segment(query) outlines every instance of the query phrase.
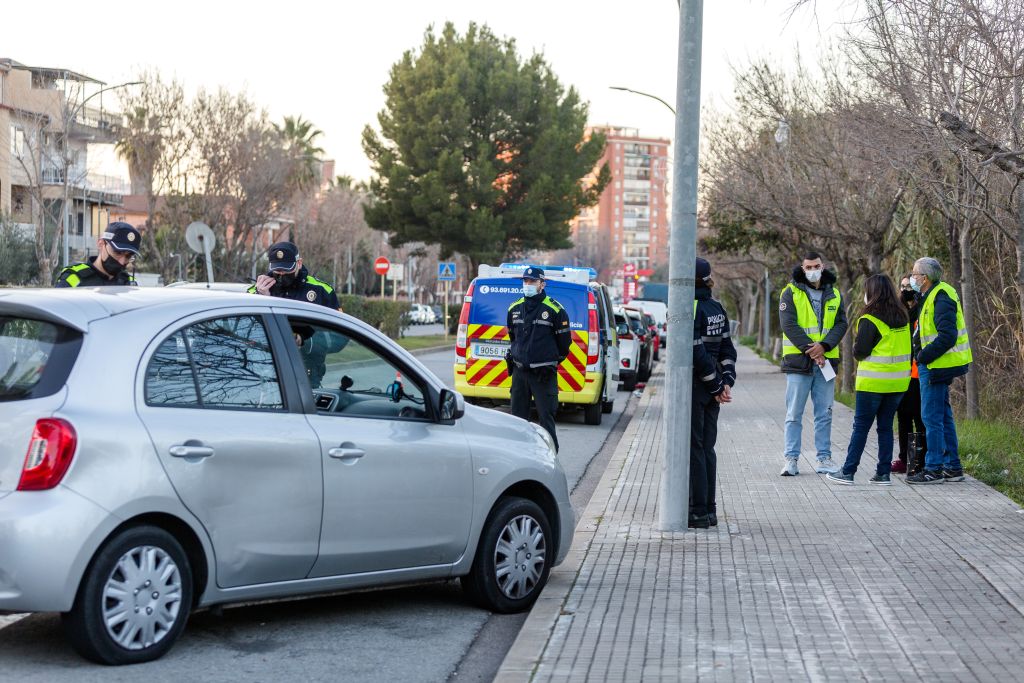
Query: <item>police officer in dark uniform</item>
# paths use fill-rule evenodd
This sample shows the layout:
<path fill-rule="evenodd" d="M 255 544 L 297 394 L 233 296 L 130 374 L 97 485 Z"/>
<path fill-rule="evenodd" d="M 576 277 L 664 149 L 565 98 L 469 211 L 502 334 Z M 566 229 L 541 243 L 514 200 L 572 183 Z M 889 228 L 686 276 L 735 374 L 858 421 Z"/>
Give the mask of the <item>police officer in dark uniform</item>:
<path fill-rule="evenodd" d="M 58 277 L 54 287 L 137 286 L 134 276 L 127 270 L 139 253 L 141 242 L 141 233 L 128 223 L 116 222 L 110 224 L 97 241 L 98 256 L 89 261 L 75 264 L 63 268 Z"/>
<path fill-rule="evenodd" d="M 340 311 L 341 307 L 333 287 L 309 274 L 301 259 L 296 245 L 283 240 L 271 246 L 267 251 L 270 264 L 269 273 L 258 276 L 256 283 L 249 288 L 249 292 L 275 297 L 309 302 Z M 326 371 L 326 356 L 341 350 L 347 343 L 347 339 L 338 334 L 315 333 L 312 327 L 301 325 L 293 327 L 312 388 L 319 388 Z"/>
<path fill-rule="evenodd" d="M 302 259 L 295 244 L 284 241 L 273 244 L 267 251 L 271 270 L 266 274 L 259 275 L 255 284 L 249 288 L 248 292 L 289 299 L 305 301 L 325 306 L 340 311 L 340 306 L 335 292 L 332 286 L 312 276 L 302 264 Z"/>
<path fill-rule="evenodd" d="M 717 456 L 715 450 L 718 417 L 721 404 L 731 402 L 731 388 L 735 383 L 737 353 L 730 336 L 730 324 L 723 306 L 711 296 L 712 281 L 710 263 L 704 259 L 697 257 L 694 308 L 693 373 L 691 412 L 690 494 L 689 528 L 706 528 L 717 525 L 716 489 Z"/>
<path fill-rule="evenodd" d="M 535 400 L 540 425 L 551 435 L 557 451 L 558 445 L 554 418 L 558 407 L 557 367 L 568 355 L 571 344 L 570 322 L 565 309 L 557 302 L 544 294 L 545 282 L 543 269 L 529 266 L 523 273 L 523 296 L 511 304 L 508 310 L 506 323 L 511 343 L 510 353 L 506 357 L 512 377 L 511 392 L 511 413 L 525 420 L 529 417 L 531 394 Z"/>

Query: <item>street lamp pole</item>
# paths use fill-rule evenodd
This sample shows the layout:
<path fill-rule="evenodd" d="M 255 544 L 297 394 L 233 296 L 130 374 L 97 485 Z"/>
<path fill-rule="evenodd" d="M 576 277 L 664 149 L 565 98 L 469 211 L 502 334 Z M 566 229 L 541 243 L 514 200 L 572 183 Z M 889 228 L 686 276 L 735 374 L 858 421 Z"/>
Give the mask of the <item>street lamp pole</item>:
<path fill-rule="evenodd" d="M 665 420 L 665 454 L 662 465 L 659 504 L 659 528 L 668 531 L 686 531 L 688 522 L 689 496 L 690 425 L 693 352 L 691 341 L 693 334 L 694 273 L 696 254 L 697 203 L 700 108 L 700 80 L 702 37 L 703 0 L 680 0 L 675 132 L 674 146 L 672 221 L 670 241 L 668 324 L 673 343 L 668 347 L 665 409 L 673 412 Z"/>
<path fill-rule="evenodd" d="M 140 85 L 143 81 L 132 81 L 102 88 L 86 97 L 73 108 L 71 109 L 64 122 L 65 129 L 62 136 L 64 149 L 63 159 L 64 163 L 64 188 L 61 219 L 63 226 L 62 232 L 63 244 L 63 267 L 68 267 L 70 259 L 68 196 L 68 185 L 70 181 L 68 177 L 68 170 L 66 161 L 68 157 L 67 150 L 69 129 L 88 101 L 104 92 L 132 85 Z"/>

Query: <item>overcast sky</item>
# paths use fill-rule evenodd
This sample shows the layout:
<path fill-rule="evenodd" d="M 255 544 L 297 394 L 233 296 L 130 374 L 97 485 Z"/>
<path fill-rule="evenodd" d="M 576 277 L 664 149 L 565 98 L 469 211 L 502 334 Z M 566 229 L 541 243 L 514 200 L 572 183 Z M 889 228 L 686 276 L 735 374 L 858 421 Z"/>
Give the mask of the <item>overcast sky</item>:
<path fill-rule="evenodd" d="M 343 2 L 323 3 L 309 1 L 230 3 L 188 0 L 167 3 L 109 0 L 95 5 L 58 0 L 46 3 L 45 20 L 32 3 L 16 2 L 4 8 L 4 34 L 0 55 L 30 65 L 61 67 L 81 72 L 111 84 L 132 80 L 141 69 L 153 68 L 183 81 L 188 89 L 224 87 L 243 90 L 267 109 L 274 120 L 299 113 L 325 132 L 321 145 L 337 163 L 336 172 L 366 179 L 371 171 L 360 145 L 361 130 L 383 107 L 382 89 L 391 66 L 408 49 L 420 46 L 426 26 L 453 21 L 462 33 L 470 21 L 488 24 L 497 35 L 515 38 L 521 54 L 542 52 L 564 85 L 574 85 L 590 105 L 590 121 L 638 128 L 642 134 L 670 138 L 673 130 L 671 112 L 653 100 L 608 89 L 615 84 L 652 93 L 674 103 L 678 10 L 675 0 L 590 1 L 544 0 L 501 2 L 475 0 Z M 814 11 L 803 10 L 787 22 L 791 0 L 705 0 L 702 93 L 705 106 L 728 107 L 731 97 L 730 65 L 743 65 L 763 55 L 785 65 L 797 51 L 810 56 L 842 28 L 841 22 L 849 16 L 849 0 L 818 0 Z"/>

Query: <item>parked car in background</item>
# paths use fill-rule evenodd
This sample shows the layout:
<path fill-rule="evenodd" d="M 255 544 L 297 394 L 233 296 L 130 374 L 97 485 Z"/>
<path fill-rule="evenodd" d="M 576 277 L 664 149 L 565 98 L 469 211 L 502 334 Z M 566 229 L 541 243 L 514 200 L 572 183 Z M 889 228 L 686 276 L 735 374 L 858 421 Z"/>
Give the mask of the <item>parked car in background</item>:
<path fill-rule="evenodd" d="M 637 382 L 648 382 L 653 368 L 653 335 L 643 320 L 643 310 L 630 306 L 624 307 L 631 328 L 640 343 L 640 355 L 637 373 Z"/>
<path fill-rule="evenodd" d="M 667 304 L 663 301 L 659 299 L 643 298 L 635 298 L 630 301 L 629 305 L 635 307 L 642 309 L 653 316 L 657 324 L 659 340 L 659 348 L 665 348 L 667 345 Z"/>
<path fill-rule="evenodd" d="M 417 303 L 413 303 L 410 310 L 409 319 L 412 324 L 431 324 L 436 322 L 433 310 L 429 307 L 423 304 Z"/>
<path fill-rule="evenodd" d="M 630 324 L 629 318 L 623 307 L 619 306 L 614 309 L 614 317 L 619 345 L 619 377 L 623 389 L 631 391 L 636 387 L 641 353 L 641 341 L 635 334 Z"/>
<path fill-rule="evenodd" d="M 444 313 L 443 306 L 437 304 L 429 306 L 434 315 L 434 324 L 444 324 Z M 449 311 L 449 317 L 452 313 L 451 307 Z"/>
<path fill-rule="evenodd" d="M 0 291 L 0 567 L 0 612 L 60 612 L 68 640 L 85 658 L 111 665 L 155 660 L 172 648 L 193 608 L 458 577 L 472 600 L 493 612 L 528 610 L 570 547 L 575 520 L 565 476 L 546 430 L 515 417 L 471 406 L 392 340 L 355 318 L 307 302 L 229 292 L 125 287 L 94 289 L 13 289 Z"/>
<path fill-rule="evenodd" d="M 642 319 L 645 326 L 649 333 L 649 339 L 652 345 L 652 361 L 659 361 L 660 339 L 659 330 L 656 322 L 650 313 L 645 310 L 642 313 Z"/>

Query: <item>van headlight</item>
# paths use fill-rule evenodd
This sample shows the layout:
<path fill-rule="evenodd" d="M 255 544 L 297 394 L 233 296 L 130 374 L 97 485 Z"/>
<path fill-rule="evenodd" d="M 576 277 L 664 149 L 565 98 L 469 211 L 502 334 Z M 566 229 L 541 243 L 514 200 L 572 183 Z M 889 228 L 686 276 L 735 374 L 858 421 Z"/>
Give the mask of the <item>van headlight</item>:
<path fill-rule="evenodd" d="M 539 425 L 531 422 L 531 425 L 546 444 L 552 455 L 557 455 L 553 438 L 551 436 L 546 429 Z"/>

